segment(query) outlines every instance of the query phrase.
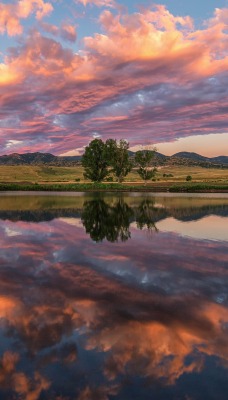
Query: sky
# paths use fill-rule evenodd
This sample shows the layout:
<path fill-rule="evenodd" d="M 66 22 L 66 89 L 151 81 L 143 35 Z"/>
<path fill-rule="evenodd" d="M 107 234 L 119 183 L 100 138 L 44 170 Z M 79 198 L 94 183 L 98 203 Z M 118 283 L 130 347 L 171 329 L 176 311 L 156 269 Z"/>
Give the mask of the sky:
<path fill-rule="evenodd" d="M 128 140 L 132 149 L 154 146 L 161 152 L 168 155 L 180 151 L 194 151 L 206 156 L 228 155 L 228 72 L 228 0 L 162 0 L 158 2 L 134 0 L 6 0 L 0 2 L 0 154 L 32 152 L 48 152 L 58 155 L 75 155 L 83 153 L 85 146 L 94 138 L 106 139 L 111 138 Z"/>

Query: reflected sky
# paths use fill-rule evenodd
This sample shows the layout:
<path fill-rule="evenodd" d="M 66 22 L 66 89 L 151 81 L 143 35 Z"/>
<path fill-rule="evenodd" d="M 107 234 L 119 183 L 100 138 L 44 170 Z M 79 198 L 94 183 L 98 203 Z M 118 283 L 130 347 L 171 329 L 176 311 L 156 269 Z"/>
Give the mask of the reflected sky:
<path fill-rule="evenodd" d="M 186 400 L 227 399 L 228 381 L 228 251 L 227 243 L 228 198 L 149 196 L 104 196 L 91 194 L 86 196 L 53 197 L 43 196 L 0 197 L 0 334 L 1 338 L 0 361 L 0 398 L 6 399 L 45 400 L 91 400 L 182 399 Z"/>
<path fill-rule="evenodd" d="M 228 241 L 228 235 L 227 230 L 228 222 L 228 218 L 221 217 L 212 215 L 202 218 L 195 221 L 188 221 L 188 223 L 179 221 L 172 217 L 164 219 L 158 223 L 158 229 L 162 231 L 170 232 L 174 232 L 180 235 L 184 236 L 188 236 L 197 239 L 206 239 L 224 241 Z"/>

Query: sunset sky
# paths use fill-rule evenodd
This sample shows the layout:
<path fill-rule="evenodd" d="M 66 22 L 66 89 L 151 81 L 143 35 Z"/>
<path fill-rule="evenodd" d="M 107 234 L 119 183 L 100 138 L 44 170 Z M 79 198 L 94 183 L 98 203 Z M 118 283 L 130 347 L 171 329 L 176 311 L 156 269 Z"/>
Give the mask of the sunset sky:
<path fill-rule="evenodd" d="M 134 0 L 0 0 L 0 154 L 18 153 L 39 151 L 62 155 L 73 155 L 82 153 L 85 146 L 95 137 L 127 139 L 134 150 L 143 146 L 155 145 L 163 154 L 172 154 L 178 151 L 194 151 L 206 156 L 228 155 L 228 39 L 228 0 L 162 0 L 158 2 Z"/>

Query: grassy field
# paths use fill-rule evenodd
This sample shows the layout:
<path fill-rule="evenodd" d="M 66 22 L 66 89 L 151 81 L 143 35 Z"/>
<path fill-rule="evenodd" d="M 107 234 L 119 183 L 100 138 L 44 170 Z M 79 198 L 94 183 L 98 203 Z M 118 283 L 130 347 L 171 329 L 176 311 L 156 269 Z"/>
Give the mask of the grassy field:
<path fill-rule="evenodd" d="M 0 166 L 0 183 L 36 183 L 40 184 L 67 183 L 75 183 L 78 178 L 82 184 L 85 182 L 83 176 L 83 168 L 79 166 L 75 167 L 67 167 L 23 166 Z M 169 186 L 176 183 L 184 183 L 187 175 L 192 175 L 192 182 L 196 183 L 227 184 L 228 184 L 228 169 L 207 169 L 200 167 L 160 167 L 156 176 L 156 183 L 159 184 L 161 183 Z M 125 180 L 126 183 L 142 184 L 142 181 L 136 171 L 133 170 L 127 177 Z M 168 177 L 164 176 L 164 174 L 173 176 Z"/>
<path fill-rule="evenodd" d="M 83 179 L 83 167 L 49 167 L 43 166 L 0 166 L 0 182 L 5 183 L 5 182 L 18 183 L 22 182 L 25 183 L 64 183 L 75 182 L 76 178 Z"/>

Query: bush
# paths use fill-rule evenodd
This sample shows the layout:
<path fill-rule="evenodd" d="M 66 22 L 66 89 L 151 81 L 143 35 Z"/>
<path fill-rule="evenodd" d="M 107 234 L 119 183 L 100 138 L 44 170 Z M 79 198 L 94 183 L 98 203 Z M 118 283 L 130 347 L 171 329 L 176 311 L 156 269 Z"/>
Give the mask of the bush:
<path fill-rule="evenodd" d="M 186 178 L 186 181 L 192 181 L 192 176 L 188 175 Z"/>
<path fill-rule="evenodd" d="M 75 180 L 76 182 L 80 182 L 80 178 L 76 178 Z"/>
<path fill-rule="evenodd" d="M 113 182 L 113 177 L 109 177 L 105 180 L 108 182 Z"/>

